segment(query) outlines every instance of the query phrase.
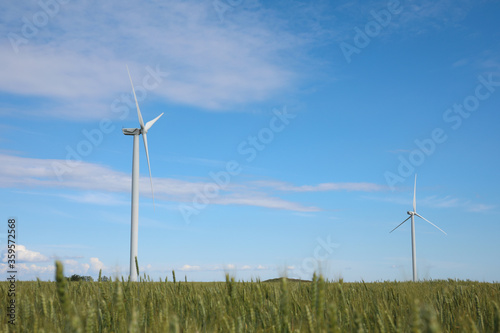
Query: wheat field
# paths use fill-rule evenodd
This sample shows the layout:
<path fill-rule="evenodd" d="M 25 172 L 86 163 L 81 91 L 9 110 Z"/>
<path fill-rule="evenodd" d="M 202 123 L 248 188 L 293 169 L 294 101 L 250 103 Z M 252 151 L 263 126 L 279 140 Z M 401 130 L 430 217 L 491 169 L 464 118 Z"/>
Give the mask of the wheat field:
<path fill-rule="evenodd" d="M 226 275 L 226 282 L 177 282 L 151 281 L 145 276 L 138 282 L 119 281 L 105 282 L 70 282 L 62 275 L 62 265 L 58 264 L 56 282 L 29 281 L 16 283 L 16 325 L 9 324 L 5 313 L 9 303 L 7 295 L 8 282 L 0 282 L 2 318 L 1 331 L 6 332 L 500 332 L 500 284 L 449 280 L 409 282 L 346 283 L 342 281 L 329 282 L 315 275 L 312 282 L 298 282 L 282 279 L 272 282 L 251 281 L 247 282 L 238 282 Z"/>

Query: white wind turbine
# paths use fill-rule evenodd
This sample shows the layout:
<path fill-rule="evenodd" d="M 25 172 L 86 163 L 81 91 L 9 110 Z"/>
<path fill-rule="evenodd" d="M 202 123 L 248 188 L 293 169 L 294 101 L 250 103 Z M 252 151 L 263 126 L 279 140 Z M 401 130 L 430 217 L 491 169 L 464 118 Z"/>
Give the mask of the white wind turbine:
<path fill-rule="evenodd" d="M 142 135 L 148 164 L 153 201 L 154 206 L 154 195 L 149 157 L 147 139 L 147 132 L 152 126 L 163 114 L 163 113 L 154 119 L 144 124 L 143 120 L 137 100 L 133 83 L 127 65 L 127 69 L 133 92 L 137 109 L 140 128 L 126 128 L 122 129 L 124 135 L 134 135 L 133 148 L 132 183 L 131 212 L 131 228 L 130 263 L 130 280 L 135 282 L 137 279 L 136 261 L 138 248 L 138 220 L 139 198 L 139 135 Z"/>
<path fill-rule="evenodd" d="M 411 233 L 412 251 L 412 255 L 413 277 L 413 281 L 416 282 L 417 280 L 416 253 L 415 234 L 415 223 L 414 225 L 415 218 L 413 217 L 417 216 L 421 218 L 442 232 L 446 235 L 448 234 L 431 222 L 420 215 L 416 211 L 416 181 L 417 175 L 415 174 L 414 194 L 413 201 L 413 211 L 407 211 L 407 214 L 410 216 L 392 230 L 389 232 L 391 233 L 404 223 L 411 218 Z"/>

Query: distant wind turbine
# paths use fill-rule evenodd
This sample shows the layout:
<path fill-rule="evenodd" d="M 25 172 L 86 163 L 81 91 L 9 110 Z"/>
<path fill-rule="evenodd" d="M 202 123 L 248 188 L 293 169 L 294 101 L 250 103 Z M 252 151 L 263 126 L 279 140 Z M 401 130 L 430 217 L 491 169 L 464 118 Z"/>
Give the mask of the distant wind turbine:
<path fill-rule="evenodd" d="M 133 92 L 136 105 L 140 128 L 126 128 L 122 129 L 124 135 L 134 135 L 133 146 L 132 184 L 131 211 L 131 234 L 130 257 L 130 280 L 135 282 L 137 279 L 136 261 L 138 249 L 138 225 L 139 193 L 139 135 L 142 135 L 148 164 L 153 201 L 154 206 L 154 195 L 151 172 L 148 149 L 147 138 L 147 132 L 152 126 L 164 113 L 161 114 L 154 119 L 144 124 L 143 120 L 137 100 L 133 83 L 127 65 L 127 69 Z"/>
<path fill-rule="evenodd" d="M 412 252 L 412 256 L 413 276 L 413 281 L 416 282 L 417 280 L 416 254 L 415 231 L 414 216 L 418 216 L 442 232 L 447 235 L 444 231 L 428 220 L 420 215 L 416 211 L 416 183 L 417 175 L 415 175 L 414 193 L 413 202 L 413 211 L 407 211 L 407 215 L 411 215 L 390 232 L 391 233 L 404 223 L 411 218 L 411 232 Z"/>

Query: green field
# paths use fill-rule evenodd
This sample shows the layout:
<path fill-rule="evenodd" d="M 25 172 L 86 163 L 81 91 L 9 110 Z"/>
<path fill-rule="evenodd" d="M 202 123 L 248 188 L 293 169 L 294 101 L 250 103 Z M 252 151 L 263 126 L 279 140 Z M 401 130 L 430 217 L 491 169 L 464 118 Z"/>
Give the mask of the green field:
<path fill-rule="evenodd" d="M 69 282 L 59 276 L 58 282 L 16 282 L 16 325 L 9 324 L 6 313 L 9 302 L 7 282 L 0 282 L 1 296 L 2 332 L 500 332 L 500 283 L 482 283 L 470 281 L 449 281 L 354 283 L 326 282 L 321 278 L 316 278 L 311 282 L 298 282 L 281 279 L 276 282 L 236 282 L 228 277 L 226 282 L 199 283 L 195 282 L 157 282 L 145 281 L 134 283 L 125 281 L 103 282 Z"/>

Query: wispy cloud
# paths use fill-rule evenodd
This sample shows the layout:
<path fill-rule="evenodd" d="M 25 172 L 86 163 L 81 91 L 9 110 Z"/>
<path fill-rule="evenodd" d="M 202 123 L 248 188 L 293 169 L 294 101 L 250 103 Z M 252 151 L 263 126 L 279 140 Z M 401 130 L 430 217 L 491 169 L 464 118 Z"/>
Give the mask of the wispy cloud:
<path fill-rule="evenodd" d="M 452 64 L 452 67 L 462 67 L 468 64 L 469 60 L 465 58 L 461 58 L 463 59 L 460 59 L 456 61 Z"/>
<path fill-rule="evenodd" d="M 0 154 L 0 158 L 3 162 L 0 166 L 0 187 L 21 189 L 37 187 L 76 190 L 77 194 L 64 192 L 57 195 L 68 200 L 83 203 L 105 205 L 118 205 L 129 203 L 113 194 L 130 193 L 130 174 L 114 170 L 103 165 L 81 162 L 64 175 L 64 180 L 60 182 L 55 173 L 53 167 L 54 163 L 67 163 L 62 160 L 39 159 Z M 306 206 L 300 203 L 287 200 L 276 196 L 275 192 L 292 193 L 302 193 L 336 191 L 378 192 L 387 191 L 387 186 L 371 183 L 323 183 L 316 185 L 296 185 L 281 181 L 267 180 L 257 181 L 246 183 L 232 183 L 221 189 L 218 196 L 210 200 L 210 204 L 225 205 L 237 205 L 252 206 L 286 210 L 306 213 L 321 211 L 320 207 Z M 202 193 L 207 184 L 211 184 L 209 180 L 193 182 L 179 179 L 165 178 L 154 178 L 155 194 L 158 199 L 177 202 L 190 202 L 197 193 Z M 475 203 L 471 201 L 450 196 L 429 196 L 418 199 L 418 204 L 423 206 L 447 208 L 461 208 L 467 211 L 476 212 L 484 212 L 493 210 L 497 206 L 481 203 Z M 403 205 L 410 203 L 405 198 L 389 196 L 382 197 L 364 197 L 371 200 L 391 202 Z M 151 196 L 149 178 L 142 176 L 140 180 L 140 195 Z"/>
<path fill-rule="evenodd" d="M 362 182 L 358 183 L 323 183 L 316 185 L 308 185 L 296 186 L 285 182 L 271 181 L 256 181 L 252 183 L 261 187 L 268 187 L 279 191 L 290 192 L 313 192 L 336 191 L 358 191 L 365 192 L 384 191 L 388 190 L 387 186 L 370 183 L 366 183 Z"/>
<path fill-rule="evenodd" d="M 111 194 L 107 193 L 91 192 L 83 192 L 85 193 L 73 194 L 60 194 L 59 196 L 69 200 L 81 203 L 103 205 L 119 205 L 130 204 L 130 202 L 128 201 L 121 200 L 115 196 Z"/>
<path fill-rule="evenodd" d="M 60 193 L 61 196 L 73 201 L 95 204 L 101 200 L 105 204 L 122 204 L 121 200 L 114 197 L 111 193 L 130 193 L 130 174 L 123 173 L 102 165 L 82 162 L 70 169 L 64 176 L 63 181 L 59 180 L 53 168 L 55 163 L 66 164 L 65 160 L 36 159 L 0 154 L 0 159 L 4 161 L 0 165 L 0 187 L 9 188 L 25 188 L 40 187 L 84 191 L 77 194 Z M 210 200 L 211 204 L 228 205 L 239 205 L 254 206 L 303 212 L 320 211 L 317 207 L 308 206 L 271 196 L 261 189 L 256 191 L 254 186 L 248 186 L 244 184 L 230 184 L 220 191 L 220 195 Z M 181 202 L 191 202 L 197 193 L 203 192 L 206 185 L 212 183 L 208 181 L 191 182 L 177 179 L 165 178 L 153 178 L 155 193 L 158 199 Z M 140 177 L 140 189 L 141 195 L 150 196 L 151 192 L 149 177 Z"/>
<path fill-rule="evenodd" d="M 480 203 L 475 203 L 469 200 L 448 196 L 440 197 L 435 195 L 419 198 L 417 201 L 417 205 L 426 207 L 449 208 L 459 208 L 471 212 L 485 212 L 490 211 L 496 208 L 496 205 L 491 205 Z M 388 202 L 397 204 L 402 205 L 407 205 L 409 208 L 411 204 L 411 199 L 400 197 L 385 196 L 383 197 L 372 197 L 367 196 L 364 198 L 372 200 Z"/>
<path fill-rule="evenodd" d="M 42 99 L 34 114 L 77 119 L 98 119 L 104 116 L 113 116 L 110 107 L 114 98 L 130 90 L 125 68 L 128 63 L 136 83 L 140 85 L 146 74 L 146 65 L 165 73 L 159 86 L 154 89 L 154 94 L 168 101 L 213 110 L 232 110 L 235 106 L 263 100 L 293 85 L 295 73 L 282 55 L 291 49 L 299 50 L 299 39 L 282 27 L 271 23 L 272 12 L 257 10 L 238 17 L 242 20 L 228 20 L 222 25 L 211 2 L 173 1 L 167 3 L 142 3 L 138 6 L 124 5 L 120 2 L 92 4 L 72 2 L 62 6 L 56 17 L 25 43 L 18 45 L 19 52 L 15 52 L 9 43 L 0 43 L 0 57 L 3 62 L 3 70 L 0 79 L 0 91 Z M 41 9 L 37 3 L 21 8 L 4 7 L 5 25 L 0 30 L 5 35 L 13 32 L 22 38 L 22 16 L 29 17 Z"/>
<path fill-rule="evenodd" d="M 37 2 L 26 3 L 21 6 L 3 6 L 0 33 L 5 36 L 14 34 L 23 39 L 22 43 L 4 41 L 0 46 L 3 69 L 0 78 L 0 91 L 16 95 L 36 102 L 36 108 L 15 106 L 16 112 L 78 120 L 91 120 L 119 116 L 112 111 L 114 100 L 130 92 L 125 69 L 126 63 L 130 67 L 136 84 L 140 85 L 147 74 L 146 67 L 159 68 L 164 75 L 159 85 L 151 93 L 165 101 L 219 111 L 236 110 L 248 103 L 259 102 L 297 87 L 301 80 L 311 73 L 312 64 L 307 51 L 320 44 L 336 42 L 352 35 L 352 18 L 359 19 L 360 24 L 371 18 L 369 11 L 386 8 L 386 2 L 373 2 L 368 5 L 359 1 L 342 4 L 332 7 L 322 2 L 311 3 L 293 2 L 264 7 L 257 1 L 245 1 L 240 10 L 227 12 L 222 23 L 212 2 L 186 1 L 123 3 L 115 0 L 104 3 L 70 2 L 60 6 L 55 16 L 29 36 L 23 35 L 23 17 L 29 18 L 42 10 Z M 472 5 L 471 1 L 461 0 L 459 5 L 449 0 L 403 3 L 404 10 L 393 23 L 399 31 L 416 30 L 420 32 L 430 28 L 453 24 L 463 19 Z M 388 35 L 396 29 L 385 29 Z M 307 71 L 301 63 L 308 63 Z"/>
<path fill-rule="evenodd" d="M 440 0 L 436 1 L 426 0 L 425 1 L 413 2 L 403 2 L 404 9 L 401 15 L 401 25 L 409 31 L 419 34 L 435 29 L 440 29 L 446 27 L 457 27 L 460 23 L 467 15 L 470 10 L 475 3 L 469 0 L 459 0 L 455 1 L 449 0 Z"/>
<path fill-rule="evenodd" d="M 163 160 L 167 161 L 185 164 L 188 164 L 204 166 L 219 168 L 225 168 L 228 161 L 202 158 L 188 157 L 167 157 Z"/>
<path fill-rule="evenodd" d="M 467 211 L 474 212 L 484 212 L 489 211 L 495 208 L 495 205 L 488 205 L 479 203 L 475 203 L 469 200 L 457 198 L 450 196 L 441 197 L 437 196 L 428 196 L 430 197 L 425 197 L 419 200 L 419 204 L 432 207 L 445 208 L 461 208 Z"/>
<path fill-rule="evenodd" d="M 250 265 L 246 264 L 240 265 L 233 264 L 217 265 L 210 264 L 206 265 L 192 265 L 186 264 L 174 270 L 178 271 L 198 271 L 202 272 L 213 271 L 248 271 L 267 270 L 268 268 L 262 265 Z"/>
<path fill-rule="evenodd" d="M 472 203 L 469 202 L 467 205 L 467 210 L 473 212 L 481 212 L 490 211 L 496 208 L 498 206 L 494 205 L 488 205 L 484 204 Z"/>
<path fill-rule="evenodd" d="M 295 211 L 302 212 L 314 212 L 322 210 L 318 207 L 310 206 L 305 206 L 299 203 L 292 202 L 282 199 L 261 194 L 255 193 L 251 194 L 243 193 L 241 194 L 234 194 L 229 196 L 217 198 L 213 200 L 214 203 L 224 205 L 229 205 L 233 204 L 238 205 L 253 206 L 257 206 L 269 208 Z"/>

